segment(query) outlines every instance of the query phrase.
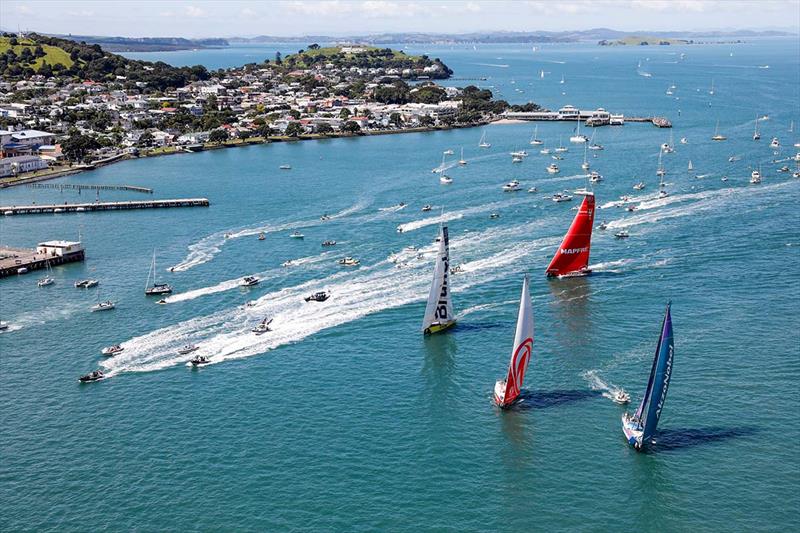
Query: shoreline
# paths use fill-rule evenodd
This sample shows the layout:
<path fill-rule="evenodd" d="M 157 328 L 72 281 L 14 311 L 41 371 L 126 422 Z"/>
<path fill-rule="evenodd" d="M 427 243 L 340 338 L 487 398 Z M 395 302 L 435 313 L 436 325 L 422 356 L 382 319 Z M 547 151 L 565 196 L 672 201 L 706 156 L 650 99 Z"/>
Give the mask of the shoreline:
<path fill-rule="evenodd" d="M 129 154 L 120 154 L 86 164 L 57 169 L 50 173 L 18 177 L 9 181 L 2 181 L 9 178 L 0 178 L 0 189 L 4 189 L 63 177 L 93 170 L 123 161 L 181 154 L 188 154 L 253 145 L 270 144 L 274 142 L 290 142 L 313 141 L 328 139 L 352 138 L 412 133 L 419 133 L 481 127 L 493 123 L 511 123 L 506 119 L 491 120 L 463 125 L 456 125 L 444 127 L 421 127 L 396 130 L 382 130 L 358 133 L 311 134 L 301 135 L 297 137 L 277 136 L 271 136 L 266 138 L 258 137 L 231 141 L 219 144 L 203 144 L 203 150 L 195 152 L 179 146 L 169 146 L 162 150 L 157 148 L 136 156 Z"/>

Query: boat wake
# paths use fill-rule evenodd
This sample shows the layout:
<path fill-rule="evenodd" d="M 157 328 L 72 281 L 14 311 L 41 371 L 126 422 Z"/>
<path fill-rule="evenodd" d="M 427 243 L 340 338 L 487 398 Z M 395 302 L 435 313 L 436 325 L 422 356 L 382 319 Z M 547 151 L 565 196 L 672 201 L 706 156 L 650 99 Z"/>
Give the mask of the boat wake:
<path fill-rule="evenodd" d="M 601 392 L 602 396 L 613 401 L 616 394 L 624 389 L 615 385 L 609 381 L 604 380 L 600 375 L 600 369 L 592 369 L 583 373 L 582 376 L 587 382 L 592 390 Z"/>
<path fill-rule="evenodd" d="M 499 201 L 445 213 L 441 215 L 422 219 L 402 224 L 398 226 L 399 232 L 404 233 L 420 229 L 425 227 L 442 223 L 463 218 L 463 217 L 501 209 L 513 205 L 518 205 L 524 202 L 530 202 L 534 200 L 526 198 L 522 200 L 511 200 Z"/>

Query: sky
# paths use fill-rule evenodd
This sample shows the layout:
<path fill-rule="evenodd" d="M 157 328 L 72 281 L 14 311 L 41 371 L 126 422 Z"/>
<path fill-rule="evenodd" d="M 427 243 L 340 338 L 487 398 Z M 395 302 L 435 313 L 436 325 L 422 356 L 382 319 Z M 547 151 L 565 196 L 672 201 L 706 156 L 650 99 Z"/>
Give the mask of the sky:
<path fill-rule="evenodd" d="M 138 37 L 220 37 L 270 35 L 282 36 L 321 35 L 361 35 L 388 32 L 417 32 L 460 33 L 478 31 L 549 31 L 576 30 L 603 27 L 629 31 L 645 30 L 774 29 L 798 29 L 800 25 L 800 0 L 459 0 L 282 0 L 260 1 L 235 0 L 221 1 L 197 0 L 1 0 L 0 5 L 0 27 L 5 30 L 26 30 L 46 33 Z"/>

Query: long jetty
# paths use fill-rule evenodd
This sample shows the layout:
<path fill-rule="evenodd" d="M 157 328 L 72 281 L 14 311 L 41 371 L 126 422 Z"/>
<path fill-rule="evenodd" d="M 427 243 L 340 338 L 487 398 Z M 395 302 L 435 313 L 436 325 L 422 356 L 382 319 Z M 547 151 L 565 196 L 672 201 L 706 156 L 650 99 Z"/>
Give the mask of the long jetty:
<path fill-rule="evenodd" d="M 74 190 L 116 190 L 137 192 L 151 194 L 153 193 L 153 189 L 142 187 L 126 185 L 101 185 L 79 184 L 38 183 L 30 183 L 25 186 L 31 188 L 39 188 L 65 190 L 65 189 Z"/>
<path fill-rule="evenodd" d="M 188 199 L 176 199 L 141 201 L 101 202 L 85 203 L 72 203 L 40 205 L 8 206 L 0 206 L 0 214 L 7 215 L 68 213 L 99 211 L 163 208 L 194 207 L 207 207 L 211 204 L 207 198 L 190 198 Z"/>

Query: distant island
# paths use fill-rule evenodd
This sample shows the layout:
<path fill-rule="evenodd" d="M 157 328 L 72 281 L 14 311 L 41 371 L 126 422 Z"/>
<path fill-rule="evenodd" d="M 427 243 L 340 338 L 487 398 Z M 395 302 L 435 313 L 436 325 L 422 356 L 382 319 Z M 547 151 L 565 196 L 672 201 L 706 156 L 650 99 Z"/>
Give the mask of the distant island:
<path fill-rule="evenodd" d="M 127 37 L 118 37 L 75 35 L 55 35 L 55 37 L 81 42 L 100 45 L 104 50 L 111 52 L 146 52 L 169 51 L 193 49 L 220 48 L 229 46 L 228 40 L 221 38 L 189 39 L 176 37 L 143 37 L 139 38 Z"/>
<path fill-rule="evenodd" d="M 740 44 L 744 42 L 739 39 L 731 41 L 702 41 L 691 39 L 685 39 L 669 38 L 651 35 L 633 35 L 615 40 L 610 40 L 604 39 L 599 41 L 597 45 L 604 46 L 651 46 L 655 45 L 659 46 L 680 45 L 707 44 Z"/>

